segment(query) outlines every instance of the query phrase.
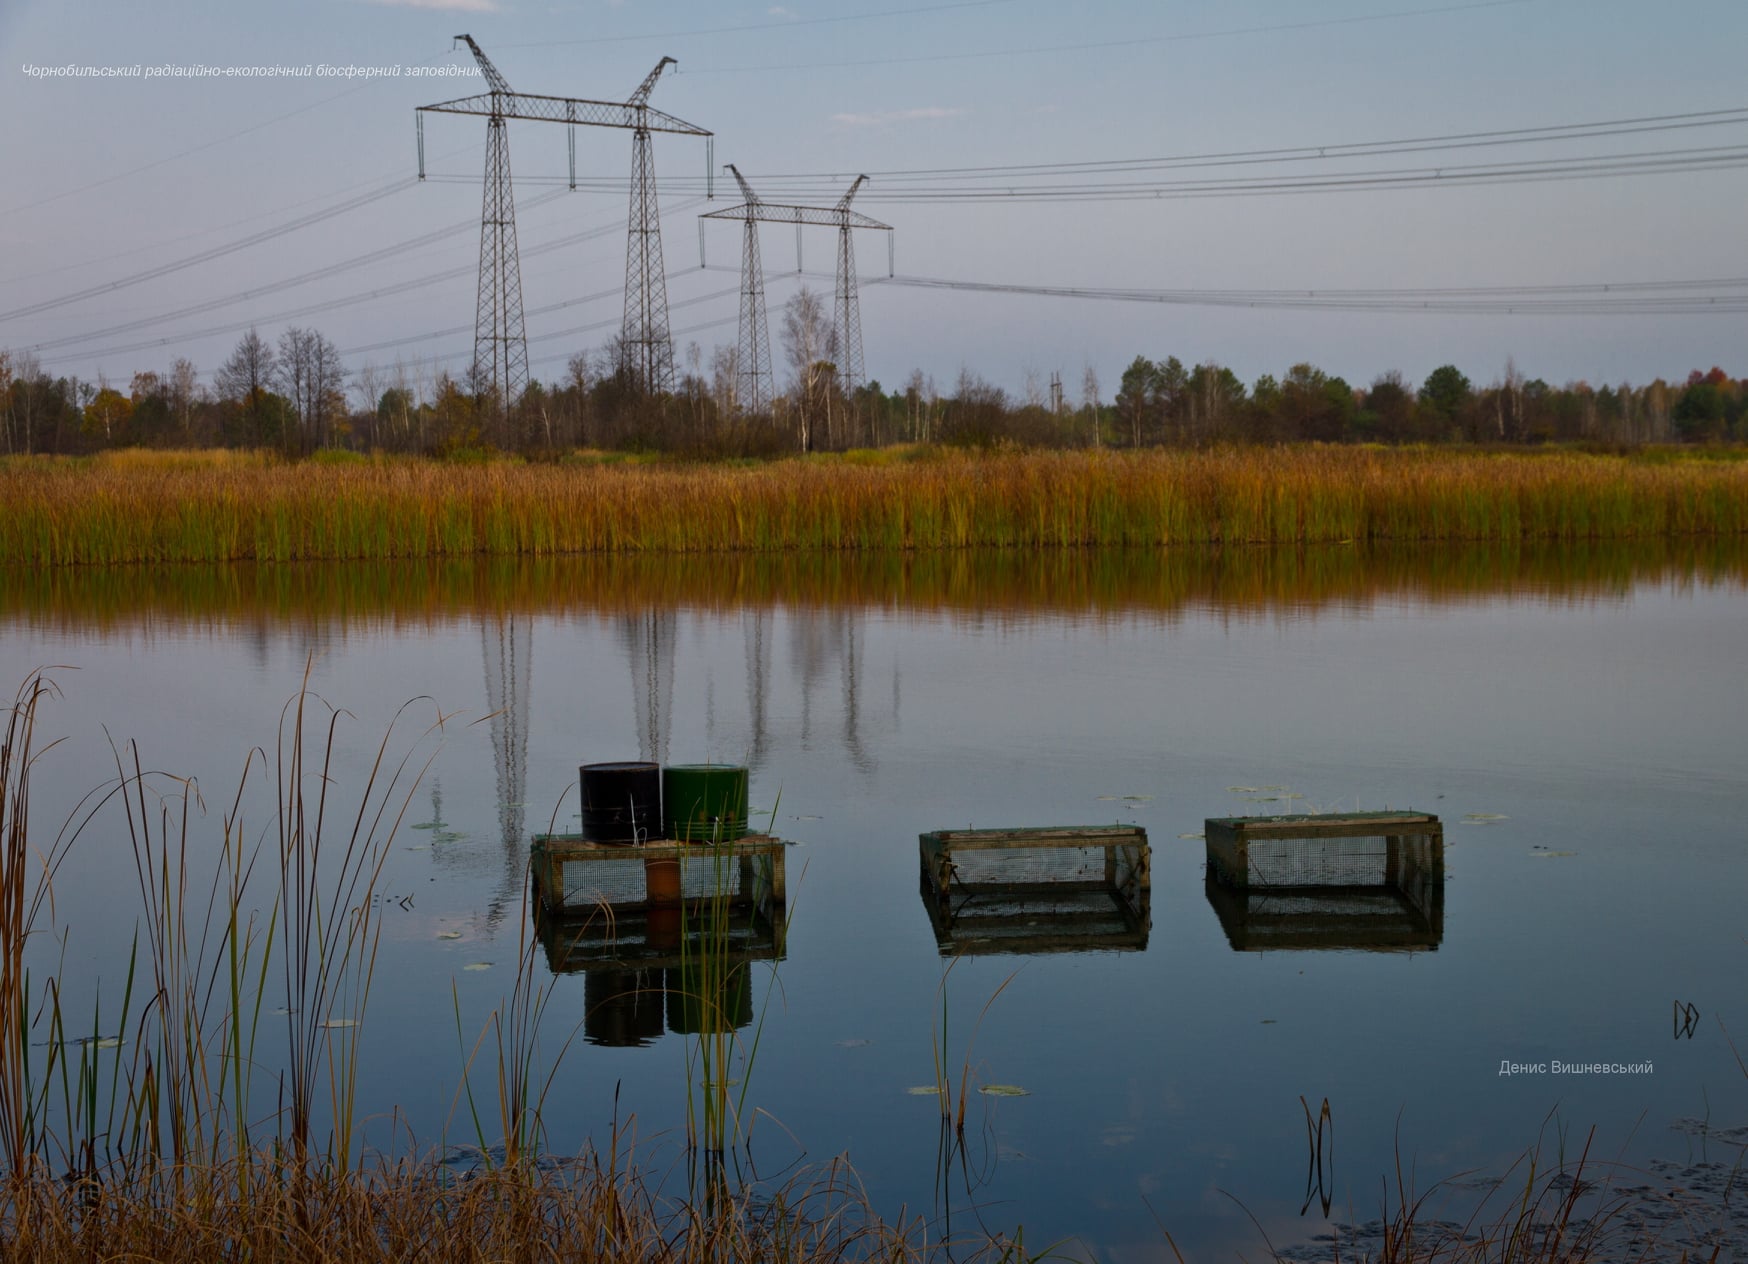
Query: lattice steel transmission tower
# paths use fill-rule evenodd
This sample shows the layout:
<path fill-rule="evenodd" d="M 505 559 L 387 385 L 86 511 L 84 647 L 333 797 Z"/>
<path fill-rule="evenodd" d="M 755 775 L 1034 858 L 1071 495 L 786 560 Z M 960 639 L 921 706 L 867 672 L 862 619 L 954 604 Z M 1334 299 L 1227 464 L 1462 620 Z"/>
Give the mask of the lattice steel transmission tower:
<path fill-rule="evenodd" d="M 482 106 L 488 122 L 475 327 L 475 347 L 471 378 L 474 390 L 491 392 L 498 408 L 512 408 L 526 388 L 529 373 L 517 247 L 506 120 L 513 115 L 513 89 L 469 35 L 461 35 L 476 59 L 490 90 L 485 96 L 470 99 Z M 422 116 L 415 111 L 420 127 L 420 175 L 423 179 Z M 438 111 L 446 106 L 421 107 Z"/>
<path fill-rule="evenodd" d="M 838 377 L 845 396 L 852 395 L 864 380 L 863 350 L 851 220 L 850 202 L 868 177 L 860 174 L 833 209 L 839 224 L 839 235 L 834 302 L 834 319 L 840 363 Z"/>
<path fill-rule="evenodd" d="M 737 404 L 743 412 L 761 413 L 767 409 L 774 394 L 766 307 L 756 225 L 760 222 L 790 223 L 796 226 L 799 271 L 800 229 L 804 226 L 834 227 L 840 230 L 834 304 L 834 325 L 838 350 L 838 379 L 846 393 L 860 386 L 863 373 L 860 317 L 851 234 L 855 227 L 893 232 L 891 226 L 849 209 L 850 200 L 867 177 L 861 175 L 833 208 L 768 203 L 760 200 L 735 166 L 728 163 L 745 199 L 742 205 L 704 214 L 700 218 L 744 221 L 740 322 L 737 355 Z"/>
<path fill-rule="evenodd" d="M 625 103 L 514 92 L 470 35 L 459 35 L 473 53 L 489 86 L 487 93 L 416 108 L 420 179 L 425 177 L 423 133 L 425 113 L 450 113 L 487 117 L 488 137 L 474 376 L 498 392 L 505 408 L 513 404 L 526 386 L 528 374 L 505 121 L 515 119 L 570 124 L 570 186 L 575 187 L 575 125 L 617 127 L 635 132 L 624 338 L 626 347 L 665 347 L 666 375 L 648 371 L 658 353 L 652 351 L 632 367 L 649 390 L 671 388 L 673 359 L 668 330 L 650 133 L 670 132 L 706 138 L 706 193 L 713 195 L 713 133 L 648 106 L 648 97 L 663 69 L 676 61 L 665 56 Z M 633 303 L 635 257 L 637 298 Z"/>

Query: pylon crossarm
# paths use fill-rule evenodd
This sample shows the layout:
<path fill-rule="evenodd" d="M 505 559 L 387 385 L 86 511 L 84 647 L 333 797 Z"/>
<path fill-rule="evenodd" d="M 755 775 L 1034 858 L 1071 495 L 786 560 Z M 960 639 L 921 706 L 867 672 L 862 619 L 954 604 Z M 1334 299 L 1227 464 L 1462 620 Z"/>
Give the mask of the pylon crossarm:
<path fill-rule="evenodd" d="M 649 96 L 664 69 L 670 65 L 678 65 L 675 58 L 664 56 L 631 95 L 627 104 L 641 107 L 646 105 Z"/>
<path fill-rule="evenodd" d="M 703 214 L 700 218 L 744 220 L 750 218 L 762 221 L 839 228 L 844 226 L 847 220 L 850 227 L 892 231 L 892 226 L 857 212 L 815 207 L 794 206 L 757 201 Z"/>
<path fill-rule="evenodd" d="M 757 205 L 760 200 L 734 164 L 726 164 L 726 169 L 733 175 L 747 203 Z"/>
<path fill-rule="evenodd" d="M 513 89 L 482 51 L 476 41 L 468 33 L 452 37 L 458 41 L 465 41 L 472 52 L 493 93 L 512 93 Z"/>
<path fill-rule="evenodd" d="M 462 98 L 417 108 L 421 112 L 441 112 L 468 115 L 592 125 L 710 137 L 712 132 L 650 107 L 592 100 L 497 92 Z"/>

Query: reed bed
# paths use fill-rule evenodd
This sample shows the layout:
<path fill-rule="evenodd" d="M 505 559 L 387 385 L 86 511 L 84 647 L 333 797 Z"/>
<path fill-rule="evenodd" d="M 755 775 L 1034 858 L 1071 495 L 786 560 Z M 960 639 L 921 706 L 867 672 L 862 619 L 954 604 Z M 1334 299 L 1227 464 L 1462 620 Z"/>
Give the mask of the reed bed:
<path fill-rule="evenodd" d="M 181 1172 L 181 1191 L 113 1183 L 67 1183 L 45 1178 L 0 1182 L 0 1258 L 55 1264 L 99 1260 L 149 1260 L 159 1264 L 207 1264 L 215 1260 L 247 1260 L 254 1264 L 352 1264 L 356 1261 L 576 1264 L 815 1264 L 851 1260 L 906 1264 L 939 1258 L 971 1263 L 1025 1260 L 1016 1245 L 987 1241 L 945 1249 L 917 1219 L 897 1225 L 872 1217 L 852 1173 L 839 1164 L 787 1182 L 774 1194 L 671 1198 L 660 1195 L 661 1177 L 633 1167 L 616 1171 L 597 1155 L 570 1162 L 461 1174 L 440 1164 L 386 1163 L 369 1172 L 296 1183 L 263 1159 L 246 1175 L 237 1163 Z"/>
<path fill-rule="evenodd" d="M 636 464 L 447 464 L 399 458 L 284 464 L 264 456 L 122 453 L 86 460 L 12 459 L 0 463 L 0 562 L 36 566 L 170 562 L 342 560 L 609 553 L 716 554 L 789 550 L 887 550 L 1400 541 L 1562 541 L 1748 534 L 1748 454 L 1688 456 L 1299 446 L 1198 451 L 925 454 L 904 460 L 793 459 L 755 466 Z"/>
<path fill-rule="evenodd" d="M 192 782 L 143 771 L 131 747 L 116 750 L 116 778 L 92 791 L 58 832 L 32 828 L 29 787 L 47 750 L 36 726 L 58 693 L 51 677 L 34 672 L 0 714 L 0 1259 L 50 1263 L 103 1260 L 298 1262 L 409 1261 L 650 1261 L 656 1264 L 825 1264 L 829 1261 L 1026 1260 L 1021 1237 L 944 1241 L 924 1219 L 875 1216 L 853 1172 L 839 1160 L 764 1182 L 732 1174 L 721 1150 L 737 1133 L 718 1130 L 706 1163 L 649 1168 L 617 1116 L 602 1148 L 559 1157 L 545 1147 L 535 1037 L 546 995 L 525 941 L 513 991 L 490 1017 L 461 1074 L 496 1082 L 488 1103 L 465 1087 L 478 1144 L 396 1154 L 365 1150 L 356 1068 L 381 926 L 375 915 L 382 861 L 441 732 L 396 716 L 363 780 L 347 795 L 330 760 L 341 715 L 303 689 L 284 709 L 270 775 L 258 753 L 245 759 L 244 786 L 222 817 L 222 846 L 190 833 L 201 804 Z M 120 1002 L 77 1016 L 65 1008 L 52 889 L 62 862 L 87 831 L 130 839 L 140 896 L 139 927 Z M 250 777 L 271 778 L 276 808 L 266 830 L 242 824 Z"/>

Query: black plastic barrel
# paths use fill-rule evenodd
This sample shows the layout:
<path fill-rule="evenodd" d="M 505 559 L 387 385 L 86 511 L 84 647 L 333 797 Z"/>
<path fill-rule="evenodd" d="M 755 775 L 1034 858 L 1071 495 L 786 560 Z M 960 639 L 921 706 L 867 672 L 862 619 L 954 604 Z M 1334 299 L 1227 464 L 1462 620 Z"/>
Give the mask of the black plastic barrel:
<path fill-rule="evenodd" d="M 670 765 L 662 772 L 666 836 L 679 841 L 698 843 L 718 843 L 742 838 L 748 831 L 748 768 L 737 765 Z"/>
<path fill-rule="evenodd" d="M 659 764 L 645 761 L 596 763 L 580 766 L 582 835 L 587 842 L 628 845 L 661 836 L 661 777 Z"/>
<path fill-rule="evenodd" d="M 614 1047 L 642 1047 L 664 1035 L 664 978 L 660 970 L 635 970 L 631 971 L 590 971 L 584 976 L 584 1039 L 590 1044 Z"/>

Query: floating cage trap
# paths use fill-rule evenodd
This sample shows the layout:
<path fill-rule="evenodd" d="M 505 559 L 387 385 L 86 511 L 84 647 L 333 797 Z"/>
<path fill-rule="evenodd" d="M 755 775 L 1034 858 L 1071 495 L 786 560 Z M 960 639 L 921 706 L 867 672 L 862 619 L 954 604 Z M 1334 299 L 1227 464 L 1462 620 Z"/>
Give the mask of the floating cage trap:
<path fill-rule="evenodd" d="M 1443 826 L 1435 815 L 1418 812 L 1373 812 L 1324 815 L 1219 818 L 1206 820 L 1207 877 L 1204 890 L 1234 950 L 1342 948 L 1403 951 L 1436 949 L 1443 939 Z"/>
<path fill-rule="evenodd" d="M 941 955 L 1144 949 L 1150 928 L 1150 854 L 1145 832 L 1137 826 L 935 831 L 920 836 L 921 892 Z"/>

